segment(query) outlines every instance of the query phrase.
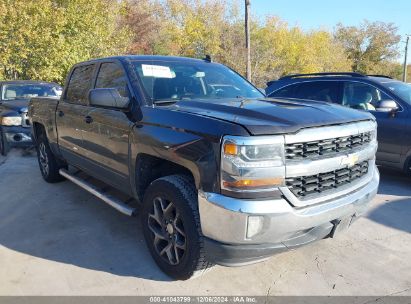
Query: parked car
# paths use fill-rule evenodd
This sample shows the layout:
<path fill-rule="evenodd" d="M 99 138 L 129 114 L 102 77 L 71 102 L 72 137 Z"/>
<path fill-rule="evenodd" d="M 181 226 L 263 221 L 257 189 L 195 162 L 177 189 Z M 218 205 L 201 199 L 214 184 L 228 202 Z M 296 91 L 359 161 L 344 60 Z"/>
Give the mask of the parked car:
<path fill-rule="evenodd" d="M 411 85 L 380 75 L 369 76 L 357 73 L 318 73 L 316 74 L 304 74 L 287 76 L 275 81 L 269 82 L 266 90 L 267 96 L 275 98 L 296 98 L 317 100 L 337 104 L 356 109 L 370 112 L 375 116 L 378 124 L 378 139 L 379 147 L 377 153 L 377 164 L 401 170 L 411 176 Z"/>
<path fill-rule="evenodd" d="M 377 192 L 380 177 L 374 161 L 377 144 L 375 118 L 370 114 L 313 101 L 306 101 L 266 99 L 260 91 L 231 69 L 211 61 L 186 58 L 153 56 L 122 56 L 77 63 L 69 73 L 61 100 L 38 98 L 31 99 L 29 111 L 42 176 L 48 182 L 56 182 L 66 178 L 87 190 L 126 215 L 140 214 L 142 227 L 147 245 L 155 261 L 164 272 L 177 279 L 186 279 L 215 263 L 228 266 L 249 264 L 266 259 L 276 253 L 328 237 L 333 237 L 362 215 Z M 142 207 L 137 208 L 127 204 L 74 172 L 74 167 L 136 199 Z"/>
<path fill-rule="evenodd" d="M 29 122 L 27 115 L 27 109 L 30 98 L 39 96 L 54 97 L 60 97 L 62 89 L 58 84 L 38 81 L 0 81 L 0 153 L 5 156 L 11 148 L 17 146 L 28 146 L 32 144 L 31 133 Z"/>

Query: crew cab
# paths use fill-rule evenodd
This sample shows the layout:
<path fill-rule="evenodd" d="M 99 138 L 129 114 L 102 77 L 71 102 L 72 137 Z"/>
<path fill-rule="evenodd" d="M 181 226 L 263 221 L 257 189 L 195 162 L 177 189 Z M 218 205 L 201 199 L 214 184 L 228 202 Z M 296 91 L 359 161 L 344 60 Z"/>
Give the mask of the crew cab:
<path fill-rule="evenodd" d="M 16 80 L 12 81 L 0 81 L 0 154 L 5 156 L 12 147 L 26 147 L 32 144 L 31 134 L 27 112 L 28 103 L 31 98 L 39 96 L 58 97 L 62 93 L 62 89 L 58 84 L 39 81 L 31 81 Z"/>
<path fill-rule="evenodd" d="M 370 114 L 323 102 L 268 99 L 256 88 L 233 70 L 210 60 L 160 56 L 121 56 L 93 60 L 77 64 L 69 72 L 61 99 L 33 98 L 29 107 L 29 115 L 36 144 L 40 170 L 44 179 L 51 183 L 67 178 L 126 215 L 139 215 L 146 242 L 154 260 L 165 273 L 176 279 L 187 279 L 215 264 L 230 266 L 244 265 L 264 260 L 276 253 L 336 235 L 347 228 L 366 211 L 378 188 L 379 174 L 375 164 L 375 154 L 377 147 L 375 118 Z M 137 204 L 108 193 L 106 187 L 93 184 L 88 177 L 93 178 L 133 199 Z"/>

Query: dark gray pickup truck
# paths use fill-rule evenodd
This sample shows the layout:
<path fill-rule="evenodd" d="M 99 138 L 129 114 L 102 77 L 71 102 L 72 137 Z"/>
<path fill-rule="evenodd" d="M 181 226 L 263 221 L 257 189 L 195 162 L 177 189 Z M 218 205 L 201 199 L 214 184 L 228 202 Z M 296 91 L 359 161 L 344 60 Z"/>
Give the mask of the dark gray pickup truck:
<path fill-rule="evenodd" d="M 205 60 L 171 57 L 147 56 L 123 56 L 89 61 L 75 65 L 69 74 L 61 100 L 38 98 L 31 99 L 29 111 L 41 172 L 46 182 L 55 182 L 67 178 L 127 215 L 140 215 L 145 238 L 153 258 L 164 272 L 177 279 L 186 279 L 216 263 L 227 266 L 244 265 L 267 259 L 273 254 L 321 239 L 334 236 L 352 224 L 365 210 L 377 191 L 380 177 L 374 161 L 377 146 L 375 119 L 369 114 L 322 102 L 279 99 L 267 99 L 253 86 L 235 72 L 222 65 Z M 91 183 L 85 174 L 136 200 L 136 205 L 111 194 Z"/>

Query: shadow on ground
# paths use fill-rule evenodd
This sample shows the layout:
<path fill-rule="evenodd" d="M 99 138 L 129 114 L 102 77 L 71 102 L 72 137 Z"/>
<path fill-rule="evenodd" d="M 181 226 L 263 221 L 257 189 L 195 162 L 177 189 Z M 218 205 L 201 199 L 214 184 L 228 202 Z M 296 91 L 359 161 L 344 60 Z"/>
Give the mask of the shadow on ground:
<path fill-rule="evenodd" d="M 170 278 L 163 274 L 152 260 L 143 238 L 138 219 L 128 217 L 117 212 L 83 190 L 68 181 L 56 184 L 48 184 L 43 181 L 39 172 L 35 153 L 22 155 L 22 151 L 13 151 L 0 168 L 0 245 L 24 254 L 88 269 L 105 272 L 120 276 L 141 278 L 158 281 L 170 281 Z"/>
<path fill-rule="evenodd" d="M 380 224 L 399 230 L 411 233 L 411 197 L 406 199 L 402 199 L 385 203 L 370 212 L 366 217 Z"/>
<path fill-rule="evenodd" d="M 385 202 L 370 212 L 367 216 L 370 219 L 383 225 L 399 230 L 411 233 L 411 179 L 398 171 L 379 167 L 381 175 L 381 180 L 378 193 L 382 195 L 389 195 L 403 197 L 392 200 L 387 198 Z"/>

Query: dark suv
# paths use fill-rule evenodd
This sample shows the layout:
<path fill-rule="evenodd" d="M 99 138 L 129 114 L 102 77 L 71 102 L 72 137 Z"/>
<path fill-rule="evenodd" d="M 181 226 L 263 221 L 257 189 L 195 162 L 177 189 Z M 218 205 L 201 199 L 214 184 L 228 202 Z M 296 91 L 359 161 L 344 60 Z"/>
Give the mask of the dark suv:
<path fill-rule="evenodd" d="M 267 82 L 266 93 L 268 97 L 281 97 L 317 100 L 337 104 L 356 109 L 370 112 L 376 117 L 378 124 L 378 138 L 379 146 L 377 154 L 377 162 L 381 165 L 403 170 L 406 174 L 411 175 L 411 100 L 411 85 L 380 75 L 365 75 L 358 73 L 318 73 L 314 74 L 302 74 L 286 76 L 276 81 Z"/>

